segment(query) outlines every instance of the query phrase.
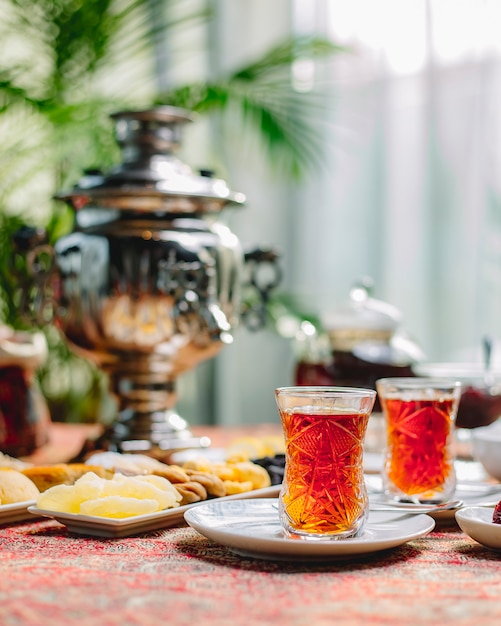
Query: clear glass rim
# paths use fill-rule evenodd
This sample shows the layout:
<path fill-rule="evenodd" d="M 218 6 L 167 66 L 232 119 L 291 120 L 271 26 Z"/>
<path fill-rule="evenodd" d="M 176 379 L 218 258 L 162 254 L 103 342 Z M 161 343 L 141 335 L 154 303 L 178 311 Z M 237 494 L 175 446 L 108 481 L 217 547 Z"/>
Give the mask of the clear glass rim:
<path fill-rule="evenodd" d="M 298 395 L 306 397 L 317 397 L 321 395 L 329 397 L 341 397 L 345 396 L 358 397 L 375 397 L 377 392 L 374 390 L 366 388 L 333 386 L 287 386 L 275 388 L 275 395 Z"/>

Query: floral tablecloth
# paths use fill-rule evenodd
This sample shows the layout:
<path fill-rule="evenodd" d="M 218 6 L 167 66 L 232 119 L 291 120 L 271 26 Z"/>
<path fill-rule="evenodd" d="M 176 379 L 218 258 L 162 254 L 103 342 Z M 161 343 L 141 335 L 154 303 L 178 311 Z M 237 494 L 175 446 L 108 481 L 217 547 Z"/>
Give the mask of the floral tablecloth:
<path fill-rule="evenodd" d="M 463 534 L 453 520 L 437 526 L 431 534 L 388 551 L 356 559 L 318 563 L 255 560 L 238 556 L 183 525 L 123 539 L 102 539 L 73 534 L 56 521 L 34 519 L 0 527 L 0 626 L 159 626 L 321 626 L 410 625 L 499 626 L 501 622 L 501 553 L 486 549 Z M 37 462 L 65 460 L 78 451 L 89 428 L 54 425 L 49 445 L 32 457 Z M 213 429 L 209 433 L 216 445 L 242 434 L 242 430 Z M 253 432 L 272 433 L 274 428 L 265 426 Z"/>
<path fill-rule="evenodd" d="M 475 626 L 501 623 L 501 554 L 483 548 L 454 527 L 437 529 L 428 536 L 387 552 L 355 560 L 336 561 L 321 564 L 265 561 L 242 558 L 185 526 L 157 531 L 141 536 L 122 539 L 102 539 L 73 535 L 55 521 L 43 520 L 17 523 L 0 529 L 0 625 L 5 626 L 42 626 L 46 624 L 89 626 L 167 624 L 171 626 L 239 626 L 260 625 L 309 626 L 381 624 L 386 626 L 405 624 L 453 624 L 457 626 Z"/>

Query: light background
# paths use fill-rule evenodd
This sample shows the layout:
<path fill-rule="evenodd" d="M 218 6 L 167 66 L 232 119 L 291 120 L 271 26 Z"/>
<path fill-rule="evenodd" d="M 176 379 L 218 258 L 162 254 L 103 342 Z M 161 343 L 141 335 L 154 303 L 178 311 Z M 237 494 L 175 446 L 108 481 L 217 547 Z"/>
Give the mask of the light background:
<path fill-rule="evenodd" d="M 330 104 L 322 121 L 325 137 L 324 167 L 300 185 L 274 179 L 258 151 L 242 143 L 237 131 L 232 141 L 225 141 L 225 175 L 232 187 L 247 194 L 247 207 L 225 217 L 244 244 L 271 244 L 281 251 L 285 276 L 280 290 L 293 295 L 307 311 L 319 313 L 343 305 L 354 282 L 367 275 L 374 279 L 374 296 L 398 306 L 404 317 L 403 326 L 421 346 L 429 360 L 481 359 L 480 342 L 485 333 L 498 338 L 501 332 L 500 133 L 501 42 L 496 26 L 501 23 L 501 4 L 493 1 L 399 0 L 273 0 L 229 0 L 217 2 L 218 16 L 211 37 L 211 63 L 233 68 L 290 32 L 315 32 L 351 47 L 353 52 L 317 66 L 306 63 L 299 88 L 327 92 Z M 224 350 L 216 360 L 180 381 L 181 409 L 191 422 L 248 423 L 277 420 L 272 389 L 293 382 L 294 344 L 270 329 L 254 334 L 241 327 L 236 333 L 234 345 Z"/>

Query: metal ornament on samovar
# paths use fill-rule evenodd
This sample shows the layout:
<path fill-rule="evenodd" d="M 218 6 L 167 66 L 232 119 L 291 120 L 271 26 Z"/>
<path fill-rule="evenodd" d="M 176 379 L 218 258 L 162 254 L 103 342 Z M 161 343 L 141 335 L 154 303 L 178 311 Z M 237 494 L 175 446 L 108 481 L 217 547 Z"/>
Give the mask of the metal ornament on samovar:
<path fill-rule="evenodd" d="M 75 210 L 75 227 L 73 232 L 57 241 L 53 248 L 53 263 L 37 260 L 37 249 L 47 254 L 47 246 L 29 244 L 32 276 L 37 287 L 38 313 L 52 303 L 52 317 L 75 350 L 98 363 L 109 376 L 112 390 L 119 399 L 119 412 L 112 429 L 110 447 L 122 451 L 160 451 L 208 445 L 209 439 L 193 437 L 187 423 L 175 410 L 177 377 L 218 353 L 224 345 L 232 342 L 232 332 L 241 317 L 241 296 L 246 258 L 238 239 L 217 217 L 229 205 L 242 205 L 244 194 L 232 192 L 224 181 L 213 177 L 209 172 L 195 173 L 175 156 L 181 143 L 181 128 L 193 118 L 188 111 L 166 106 L 147 110 L 113 114 L 117 139 L 122 151 L 123 162 L 105 175 L 96 171 L 87 173 L 72 190 L 57 196 Z M 258 260 L 255 253 L 248 255 L 254 265 Z"/>

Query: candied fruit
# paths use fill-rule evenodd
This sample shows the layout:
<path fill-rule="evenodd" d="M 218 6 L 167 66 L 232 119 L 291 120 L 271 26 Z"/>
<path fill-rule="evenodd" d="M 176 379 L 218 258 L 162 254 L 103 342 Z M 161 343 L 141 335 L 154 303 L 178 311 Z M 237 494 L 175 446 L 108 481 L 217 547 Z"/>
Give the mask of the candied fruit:
<path fill-rule="evenodd" d="M 151 475 L 129 476 L 117 474 L 111 479 L 101 478 L 89 471 L 72 485 L 57 485 L 48 489 L 39 496 L 36 504 L 39 508 L 63 512 L 115 518 L 121 518 L 144 514 L 178 506 L 182 496 L 170 482 L 163 477 Z"/>

